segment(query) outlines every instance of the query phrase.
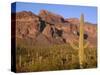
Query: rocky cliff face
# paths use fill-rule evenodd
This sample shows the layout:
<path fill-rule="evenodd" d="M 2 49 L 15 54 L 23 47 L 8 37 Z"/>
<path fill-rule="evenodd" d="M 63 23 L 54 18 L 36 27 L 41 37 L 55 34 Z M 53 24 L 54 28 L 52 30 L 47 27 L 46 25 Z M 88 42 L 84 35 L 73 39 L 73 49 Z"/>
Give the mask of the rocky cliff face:
<path fill-rule="evenodd" d="M 32 39 L 30 40 L 34 42 L 34 44 L 39 44 L 41 43 L 42 45 L 59 44 L 68 43 L 78 41 L 79 35 L 79 19 L 75 18 L 70 18 L 66 19 L 61 16 L 45 10 L 41 10 L 39 14 L 37 15 L 31 12 L 24 11 L 20 12 L 18 12 L 14 15 L 16 15 L 16 20 L 12 19 L 13 20 L 11 21 L 16 23 L 16 37 L 22 39 Z M 92 47 L 96 46 L 97 42 L 97 25 L 96 25 L 89 23 L 86 22 L 84 26 L 84 39 L 88 41 L 89 42 L 89 46 Z M 33 41 L 34 39 L 35 41 L 35 42 Z M 13 14 L 12 15 L 13 17 Z"/>

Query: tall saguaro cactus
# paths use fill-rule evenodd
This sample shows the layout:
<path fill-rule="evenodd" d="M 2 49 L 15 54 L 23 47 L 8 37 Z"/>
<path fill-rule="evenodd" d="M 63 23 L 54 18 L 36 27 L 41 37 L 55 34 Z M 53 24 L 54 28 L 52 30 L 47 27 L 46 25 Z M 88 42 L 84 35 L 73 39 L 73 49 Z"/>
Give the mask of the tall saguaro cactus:
<path fill-rule="evenodd" d="M 84 56 L 84 48 L 83 44 L 84 40 L 84 31 L 83 27 L 84 23 L 84 18 L 83 13 L 80 18 L 80 28 L 79 26 L 80 30 L 79 28 L 80 33 L 79 40 L 79 56 L 80 68 L 83 68 Z"/>
<path fill-rule="evenodd" d="M 74 46 L 72 42 L 71 45 L 74 49 L 78 49 L 79 53 L 78 51 L 79 59 L 80 68 L 85 68 L 83 67 L 84 61 L 84 48 L 86 48 L 88 44 L 87 42 L 84 46 L 84 15 L 82 14 L 80 18 L 79 33 L 79 47 L 76 47 L 75 44 Z"/>

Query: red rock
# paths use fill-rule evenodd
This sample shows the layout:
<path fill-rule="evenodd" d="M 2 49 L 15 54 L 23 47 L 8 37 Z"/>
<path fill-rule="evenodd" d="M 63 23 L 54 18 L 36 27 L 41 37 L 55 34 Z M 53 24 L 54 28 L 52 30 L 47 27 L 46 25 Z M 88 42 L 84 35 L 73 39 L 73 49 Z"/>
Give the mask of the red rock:
<path fill-rule="evenodd" d="M 60 22 L 62 22 L 64 20 L 62 16 L 56 14 L 45 10 L 41 10 L 39 14 L 39 16 L 40 16 L 42 20 L 44 20 L 49 23 L 54 24 Z"/>
<path fill-rule="evenodd" d="M 35 15 L 30 12 L 24 12 L 26 11 L 22 12 L 16 13 L 16 31 L 17 37 L 24 38 L 35 38 L 39 31 L 38 32 L 39 20 L 38 16 Z"/>
<path fill-rule="evenodd" d="M 78 41 L 79 37 L 79 19 L 75 18 L 71 18 L 65 19 L 61 16 L 54 13 L 50 12 L 46 10 L 41 10 L 39 14 L 40 15 L 35 15 L 34 13 L 25 11 L 16 13 L 16 18 L 15 22 L 13 17 L 11 21 L 16 23 L 16 37 L 19 38 L 31 39 L 37 41 L 37 44 L 42 43 L 49 45 L 52 44 L 60 44 L 74 42 L 75 40 Z M 88 38 L 84 40 L 87 40 L 89 42 L 89 46 L 92 47 L 96 46 L 97 42 L 97 25 L 96 25 L 89 23 L 86 22 L 84 26 L 84 33 L 85 33 L 87 37 Z M 43 42 L 41 41 L 45 40 L 45 42 Z"/>

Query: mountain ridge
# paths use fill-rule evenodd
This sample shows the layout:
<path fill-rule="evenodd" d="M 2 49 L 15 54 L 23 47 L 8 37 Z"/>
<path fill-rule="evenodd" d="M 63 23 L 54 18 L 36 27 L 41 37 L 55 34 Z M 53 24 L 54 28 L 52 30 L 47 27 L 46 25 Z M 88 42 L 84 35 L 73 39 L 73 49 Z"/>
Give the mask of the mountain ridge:
<path fill-rule="evenodd" d="M 26 40 L 28 39 L 35 40 L 35 44 L 36 40 L 39 40 L 38 43 L 41 43 L 45 45 L 48 44 L 48 45 L 53 44 L 61 44 L 65 43 L 76 42 L 73 40 L 77 40 L 78 42 L 79 34 L 79 19 L 75 18 L 64 18 L 58 14 L 53 13 L 46 10 L 41 10 L 38 15 L 35 14 L 29 11 L 28 13 L 28 11 L 24 11 L 18 12 L 14 14 L 12 12 L 12 16 L 16 15 L 16 20 L 12 19 L 16 24 L 16 36 L 17 38 L 26 39 Z M 84 28 L 85 34 L 84 32 L 85 36 L 83 37 L 87 37 L 86 36 L 88 37 L 84 39 L 87 40 L 89 42 L 89 46 L 92 47 L 96 46 L 97 42 L 96 43 L 97 39 L 97 25 L 95 25 L 91 23 L 85 22 Z M 44 42 L 46 43 L 43 43 L 43 40 L 48 40 Z M 41 41 L 40 39 L 41 37 Z"/>

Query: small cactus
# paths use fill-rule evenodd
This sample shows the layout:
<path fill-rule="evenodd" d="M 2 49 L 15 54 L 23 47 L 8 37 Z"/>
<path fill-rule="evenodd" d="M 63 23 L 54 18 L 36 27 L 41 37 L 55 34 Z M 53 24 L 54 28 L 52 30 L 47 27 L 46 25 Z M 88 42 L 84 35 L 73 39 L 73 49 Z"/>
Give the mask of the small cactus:
<path fill-rule="evenodd" d="M 21 64 L 22 59 L 21 58 L 21 54 L 19 57 L 19 64 L 20 68 L 21 66 L 22 62 Z"/>
<path fill-rule="evenodd" d="M 79 47 L 76 46 L 72 44 L 74 43 L 71 43 L 72 48 L 77 49 L 79 50 L 78 54 L 79 56 L 79 60 L 80 68 L 85 68 L 83 67 L 84 61 L 84 47 L 85 49 L 88 45 L 88 44 L 87 42 L 84 46 L 84 26 L 83 28 L 84 24 L 84 15 L 82 14 L 80 18 L 80 22 L 79 31 L 80 35 L 79 36 Z"/>

